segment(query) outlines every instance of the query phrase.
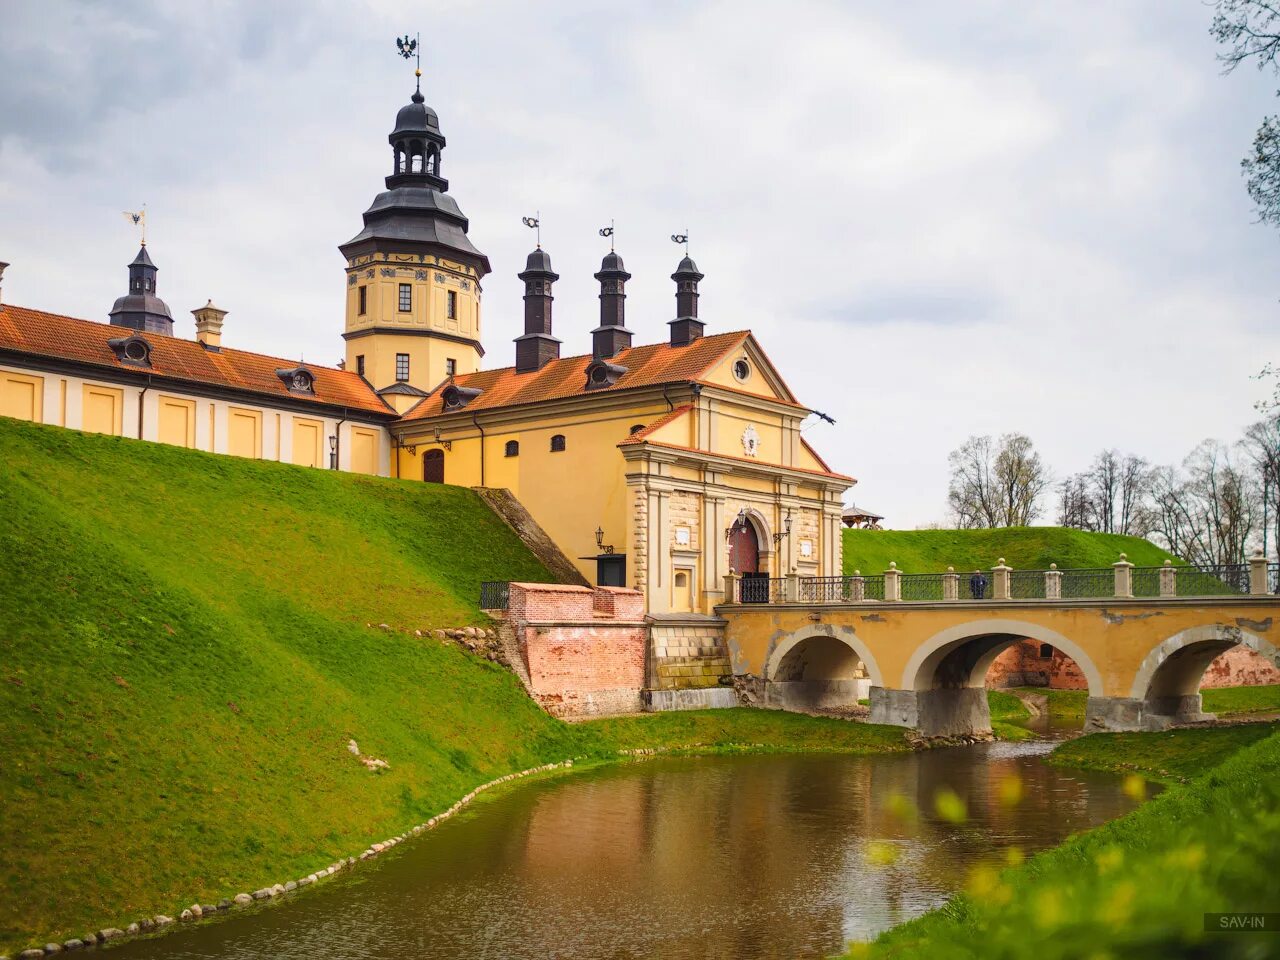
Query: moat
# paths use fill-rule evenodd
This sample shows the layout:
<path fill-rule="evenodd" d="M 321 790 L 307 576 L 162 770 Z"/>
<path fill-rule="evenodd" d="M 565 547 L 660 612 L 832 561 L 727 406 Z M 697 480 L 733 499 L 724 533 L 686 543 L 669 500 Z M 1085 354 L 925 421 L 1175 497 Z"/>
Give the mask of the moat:
<path fill-rule="evenodd" d="M 407 958 L 824 957 L 943 903 L 977 863 L 1003 857 L 1010 847 L 1030 853 L 1133 809 L 1117 777 L 1055 768 L 1042 762 L 1048 744 L 1038 742 L 946 749 L 894 757 L 799 755 L 664 759 L 623 764 L 522 786 L 471 808 L 466 814 L 352 874 L 279 903 L 110 950 L 113 958 Z M 969 813 L 963 823 L 951 823 L 933 813 L 936 793 L 949 788 L 965 801 Z M 922 810 L 915 823 L 892 812 L 901 807 L 901 796 Z M 1014 777 L 1022 783 L 1022 800 L 1011 805 L 1006 784 Z"/>

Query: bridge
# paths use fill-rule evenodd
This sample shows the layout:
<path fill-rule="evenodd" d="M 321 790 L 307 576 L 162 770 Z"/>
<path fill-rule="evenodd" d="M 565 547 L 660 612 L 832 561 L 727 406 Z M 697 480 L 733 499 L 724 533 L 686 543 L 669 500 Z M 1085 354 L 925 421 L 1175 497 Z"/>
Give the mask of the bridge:
<path fill-rule="evenodd" d="M 1136 567 L 1123 556 L 1113 567 L 1089 570 L 1014 571 L 1002 561 L 979 578 L 957 572 L 910 576 L 892 567 L 882 576 L 759 579 L 725 578 L 726 603 L 719 606 L 734 676 L 770 704 L 786 707 L 841 706 L 869 693 L 872 721 L 914 728 L 931 737 L 982 733 L 991 729 L 984 683 L 988 668 L 1004 649 L 1025 638 L 1048 644 L 1075 660 L 1088 685 L 1087 730 L 1158 730 L 1173 724 L 1213 719 L 1202 712 L 1199 686 L 1206 667 L 1222 652 L 1240 643 L 1280 665 L 1280 567 L 1256 556 L 1246 565 Z"/>

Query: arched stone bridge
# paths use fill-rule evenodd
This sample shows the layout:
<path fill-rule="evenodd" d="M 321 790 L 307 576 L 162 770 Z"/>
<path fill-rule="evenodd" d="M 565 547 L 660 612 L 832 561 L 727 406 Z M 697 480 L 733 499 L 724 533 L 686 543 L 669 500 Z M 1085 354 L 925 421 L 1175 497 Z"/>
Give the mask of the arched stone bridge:
<path fill-rule="evenodd" d="M 735 677 L 762 685 L 765 702 L 783 706 L 839 706 L 869 695 L 872 721 L 915 728 L 927 735 L 961 735 L 991 729 L 983 681 L 992 662 L 1005 648 L 1027 637 L 1053 646 L 1076 661 L 1088 684 L 1087 730 L 1160 729 L 1172 723 L 1210 719 L 1201 712 L 1200 680 L 1208 664 L 1230 647 L 1243 644 L 1280 666 L 1280 598 L 1272 593 L 1266 568 L 1255 563 L 1250 592 L 1211 596 L 1113 596 L 1072 599 L 1007 599 L 911 601 L 851 600 L 848 587 L 836 591 L 837 601 L 788 601 L 786 596 L 830 595 L 831 591 L 806 591 L 800 579 L 792 577 L 790 590 L 779 580 L 780 601 L 729 603 L 716 608 L 726 623 L 725 634 Z M 1007 578 L 998 597 L 1009 595 Z"/>

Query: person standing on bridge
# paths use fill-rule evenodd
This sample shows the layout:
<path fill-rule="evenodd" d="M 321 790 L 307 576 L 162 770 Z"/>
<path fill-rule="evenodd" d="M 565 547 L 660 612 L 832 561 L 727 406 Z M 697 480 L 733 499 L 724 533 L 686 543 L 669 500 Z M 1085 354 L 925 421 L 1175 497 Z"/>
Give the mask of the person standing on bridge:
<path fill-rule="evenodd" d="M 988 583 L 987 579 L 980 570 L 975 570 L 970 580 L 970 588 L 973 599 L 978 600 L 983 599 Z"/>

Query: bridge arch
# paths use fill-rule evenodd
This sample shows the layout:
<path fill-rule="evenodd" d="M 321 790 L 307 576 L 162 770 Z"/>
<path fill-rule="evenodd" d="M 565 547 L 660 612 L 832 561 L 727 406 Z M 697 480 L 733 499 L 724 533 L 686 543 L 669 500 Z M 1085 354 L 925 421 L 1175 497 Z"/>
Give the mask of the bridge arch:
<path fill-rule="evenodd" d="M 859 699 L 868 695 L 871 686 L 882 686 L 882 673 L 869 648 L 850 625 L 812 624 L 782 637 L 775 644 L 764 665 L 765 703 L 788 708 L 804 709 L 853 707 Z M 865 677 L 854 671 L 859 665 Z"/>
<path fill-rule="evenodd" d="M 1087 680 L 1090 697 L 1103 697 L 1103 682 L 1101 673 L 1087 652 L 1073 641 L 1054 630 L 1026 621 L 999 619 L 981 619 L 964 622 L 939 632 L 917 647 L 903 671 L 901 689 L 926 691 L 944 687 L 983 687 L 988 669 L 999 654 L 1019 640 L 1030 639 L 1049 644 L 1074 660 Z"/>
<path fill-rule="evenodd" d="M 1264 638 L 1237 625 L 1216 623 L 1185 629 L 1164 640 L 1146 656 L 1135 674 L 1130 692 L 1131 699 L 1142 703 L 1142 712 L 1158 725 L 1160 717 L 1173 721 L 1191 721 L 1209 718 L 1201 712 L 1200 686 L 1204 674 L 1210 663 L 1225 651 L 1237 645 L 1243 645 L 1280 666 L 1280 649 Z"/>

